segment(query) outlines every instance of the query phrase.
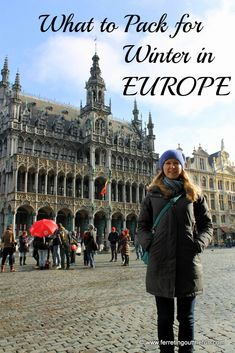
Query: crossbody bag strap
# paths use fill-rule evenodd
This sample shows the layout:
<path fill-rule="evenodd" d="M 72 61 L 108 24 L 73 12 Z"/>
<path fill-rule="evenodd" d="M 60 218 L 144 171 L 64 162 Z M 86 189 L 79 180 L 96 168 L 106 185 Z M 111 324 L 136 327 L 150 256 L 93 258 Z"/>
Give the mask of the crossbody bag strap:
<path fill-rule="evenodd" d="M 156 228 L 164 214 L 166 213 L 168 209 L 172 207 L 182 195 L 181 193 L 180 195 L 178 195 L 170 199 L 170 201 L 165 205 L 156 218 L 152 228 L 153 231 Z"/>

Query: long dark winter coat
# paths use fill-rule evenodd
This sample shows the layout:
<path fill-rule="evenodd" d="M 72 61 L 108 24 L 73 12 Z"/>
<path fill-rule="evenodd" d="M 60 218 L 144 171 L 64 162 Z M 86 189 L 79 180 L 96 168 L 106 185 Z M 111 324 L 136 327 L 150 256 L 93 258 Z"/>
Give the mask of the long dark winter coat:
<path fill-rule="evenodd" d="M 199 253 L 209 244 L 212 234 L 212 226 L 210 214 L 204 197 L 200 197 L 196 202 L 192 203 L 183 195 L 174 206 L 170 208 L 161 220 L 153 236 L 151 228 L 157 215 L 169 200 L 164 197 L 157 188 L 153 192 L 148 193 L 141 206 L 141 210 L 138 221 L 138 239 L 144 250 L 149 250 L 149 263 L 147 267 L 146 282 L 146 286 L 147 292 L 157 296 L 172 298 L 173 297 L 193 296 L 202 292 L 203 288 L 202 277 L 202 266 L 200 260 Z M 197 229 L 195 233 L 195 225 Z"/>

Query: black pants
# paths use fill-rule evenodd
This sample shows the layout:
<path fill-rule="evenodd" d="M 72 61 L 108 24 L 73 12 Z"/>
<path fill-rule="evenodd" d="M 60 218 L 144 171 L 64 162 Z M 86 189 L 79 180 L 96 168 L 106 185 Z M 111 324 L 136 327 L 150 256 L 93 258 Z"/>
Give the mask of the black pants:
<path fill-rule="evenodd" d="M 5 247 L 7 248 L 3 248 L 2 259 L 2 266 L 4 266 L 6 261 L 7 256 L 9 255 L 9 264 L 11 269 L 13 266 L 13 258 L 14 250 L 10 247 Z"/>
<path fill-rule="evenodd" d="M 61 258 L 61 267 L 64 268 L 65 268 L 65 257 L 66 259 L 66 264 L 67 270 L 70 266 L 70 246 L 68 245 L 63 245 L 65 246 L 61 246 L 60 250 Z"/>
<path fill-rule="evenodd" d="M 111 249 L 111 260 L 115 260 L 113 259 L 117 260 L 117 245 L 116 244 L 112 244 L 110 245 Z"/>
<path fill-rule="evenodd" d="M 38 250 L 34 248 L 33 251 L 33 257 L 36 261 L 36 266 L 39 266 L 39 259 Z"/>
<path fill-rule="evenodd" d="M 174 337 L 173 327 L 174 319 L 175 303 L 173 298 L 156 297 L 157 313 L 158 317 L 157 321 L 158 327 L 158 337 L 160 349 L 160 353 L 174 353 L 174 346 L 176 343 Z M 179 349 L 179 353 L 193 353 L 194 327 L 194 317 L 195 297 L 184 297 L 182 298 L 177 298 L 177 319 L 179 323 L 178 342 Z"/>

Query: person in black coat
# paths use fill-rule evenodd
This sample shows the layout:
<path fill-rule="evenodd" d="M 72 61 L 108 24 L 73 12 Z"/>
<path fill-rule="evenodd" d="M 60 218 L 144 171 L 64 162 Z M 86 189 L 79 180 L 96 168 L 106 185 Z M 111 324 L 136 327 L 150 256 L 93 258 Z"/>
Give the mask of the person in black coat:
<path fill-rule="evenodd" d="M 146 290 L 155 296 L 157 306 L 159 347 L 161 353 L 168 352 L 173 353 L 175 344 L 173 328 L 175 305 L 174 297 L 176 298 L 177 310 L 177 318 L 179 322 L 178 343 L 180 353 L 193 353 L 194 327 L 194 308 L 196 295 L 202 293 L 203 288 L 202 279 L 202 267 L 199 255 L 210 242 L 212 235 L 212 227 L 211 216 L 205 198 L 201 194 L 199 188 L 192 183 L 184 169 L 185 158 L 181 150 L 169 150 L 164 152 L 159 161 L 161 171 L 153 180 L 148 189 L 148 193 L 142 203 L 138 223 L 138 239 L 144 250 L 149 252 L 149 259 L 146 276 Z M 161 219 L 157 227 L 152 230 L 154 222 L 159 213 L 172 197 L 181 195 L 175 204 L 171 206 Z"/>
<path fill-rule="evenodd" d="M 111 232 L 109 234 L 108 239 L 110 243 L 111 253 L 111 258 L 110 262 L 117 261 L 117 245 L 119 240 L 119 236 L 118 232 L 117 232 L 115 227 L 112 227 Z"/>
<path fill-rule="evenodd" d="M 29 250 L 29 245 L 28 243 L 29 241 L 26 230 L 25 232 L 24 230 L 21 235 L 19 237 L 19 244 L 20 266 L 25 265 L 26 265 L 26 257 L 27 253 Z"/>

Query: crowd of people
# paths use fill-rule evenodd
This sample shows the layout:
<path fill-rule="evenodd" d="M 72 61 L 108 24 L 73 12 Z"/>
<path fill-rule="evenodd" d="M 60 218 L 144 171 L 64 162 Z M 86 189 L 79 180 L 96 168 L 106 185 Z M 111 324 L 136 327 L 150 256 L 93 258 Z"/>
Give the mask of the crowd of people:
<path fill-rule="evenodd" d="M 81 235 L 72 231 L 67 231 L 63 225 L 59 223 L 57 228 L 52 235 L 44 236 L 29 236 L 26 231 L 22 231 L 17 242 L 16 240 L 11 225 L 8 226 L 1 239 L 1 255 L 2 257 L 1 272 L 5 272 L 6 261 L 9 264 L 11 272 L 15 272 L 15 255 L 16 249 L 18 246 L 19 258 L 19 265 L 22 266 L 26 265 L 26 258 L 32 248 L 32 255 L 35 260 L 35 264 L 34 268 L 42 270 L 52 268 L 58 270 L 69 269 L 75 265 L 77 255 L 83 256 L 83 265 L 95 269 L 95 256 L 96 252 L 102 250 L 102 247 L 98 246 L 96 238 L 96 230 L 91 223 L 85 232 Z M 108 236 L 108 241 L 110 246 L 111 254 L 110 262 L 117 262 L 118 253 L 120 253 L 123 266 L 128 266 L 129 262 L 131 238 L 128 229 L 124 229 L 119 233 L 115 227 L 112 227 L 111 231 Z M 141 259 L 142 253 L 141 245 L 135 240 L 136 259 Z"/>

